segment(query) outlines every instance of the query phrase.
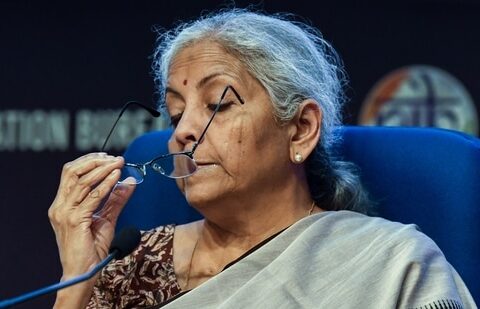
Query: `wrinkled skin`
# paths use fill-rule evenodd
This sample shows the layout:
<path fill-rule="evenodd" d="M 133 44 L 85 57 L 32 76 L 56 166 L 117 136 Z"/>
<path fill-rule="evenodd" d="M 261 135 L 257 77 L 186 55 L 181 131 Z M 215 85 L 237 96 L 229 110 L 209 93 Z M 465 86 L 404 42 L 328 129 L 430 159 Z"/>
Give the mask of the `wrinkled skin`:
<path fill-rule="evenodd" d="M 120 177 L 120 170 L 124 163 L 123 158 L 110 156 L 103 153 L 93 153 L 81 157 L 64 165 L 59 186 L 56 197 L 49 210 L 49 217 L 55 233 L 63 270 L 62 280 L 66 280 L 90 270 L 93 266 L 107 256 L 109 247 L 114 235 L 115 226 L 118 216 L 134 189 L 134 185 L 118 185 L 113 189 Z M 60 291 L 57 298 L 57 307 L 67 307 L 69 303 L 62 303 L 62 296 L 67 295 L 74 304 L 85 307 L 95 279 L 92 279 L 85 283 Z M 105 198 L 106 200 L 104 206 L 99 212 L 95 212 Z"/>

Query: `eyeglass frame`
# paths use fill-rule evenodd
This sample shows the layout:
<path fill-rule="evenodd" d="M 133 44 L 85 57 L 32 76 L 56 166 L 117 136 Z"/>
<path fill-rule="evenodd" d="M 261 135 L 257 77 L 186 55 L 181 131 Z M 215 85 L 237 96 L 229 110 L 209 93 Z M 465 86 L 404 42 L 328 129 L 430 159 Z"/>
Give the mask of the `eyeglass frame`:
<path fill-rule="evenodd" d="M 228 90 L 231 90 L 242 105 L 244 104 L 244 101 L 233 86 L 227 85 L 223 91 L 221 97 L 216 105 L 215 109 L 206 126 L 201 134 L 199 138 L 193 145 L 191 150 L 187 151 L 172 153 L 164 154 L 160 156 L 154 158 L 142 164 L 134 163 L 125 163 L 124 166 L 136 168 L 142 172 L 142 180 L 136 184 L 142 183 L 147 174 L 146 169 L 147 166 L 151 166 L 153 162 L 157 161 L 157 160 L 166 158 L 170 156 L 185 155 L 195 163 L 195 170 L 191 174 L 179 177 L 170 177 L 161 172 L 157 172 L 162 175 L 168 178 L 185 178 L 190 176 L 196 172 L 198 167 L 195 160 L 193 156 L 197 147 L 202 141 L 208 129 L 220 107 L 222 102 L 226 95 Z M 156 117 L 154 113 L 152 113 L 151 109 L 135 101 L 131 101 L 126 104 L 122 109 L 118 117 L 104 143 L 102 147 L 101 151 L 103 151 L 118 121 L 127 107 L 132 103 L 142 107 L 149 111 L 154 117 Z M 153 168 L 151 168 L 155 171 L 157 171 Z"/>

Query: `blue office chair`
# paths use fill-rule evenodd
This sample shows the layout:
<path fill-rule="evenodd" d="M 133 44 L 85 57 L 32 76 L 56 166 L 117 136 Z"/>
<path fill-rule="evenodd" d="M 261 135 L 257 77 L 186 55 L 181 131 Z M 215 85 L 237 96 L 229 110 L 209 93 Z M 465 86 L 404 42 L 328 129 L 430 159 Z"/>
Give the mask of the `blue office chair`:
<path fill-rule="evenodd" d="M 476 301 L 480 301 L 480 256 L 480 140 L 462 133 L 447 130 L 427 128 L 359 127 L 341 127 L 339 133 L 344 137 L 335 152 L 343 159 L 354 162 L 359 167 L 362 181 L 376 204 L 378 215 L 393 221 L 407 223 L 414 223 L 437 243 L 448 259 L 465 281 Z M 164 177 L 157 173 L 149 173 L 144 182 L 140 184 L 119 219 L 118 228 L 132 224 L 142 229 L 148 229 L 162 224 L 173 223 L 179 224 L 193 221 L 202 217 L 188 205 L 173 180 Z M 145 162 L 158 155 L 167 153 L 167 141 L 172 131 L 167 130 L 148 133 L 138 138 L 130 145 L 125 153 L 126 162 Z"/>

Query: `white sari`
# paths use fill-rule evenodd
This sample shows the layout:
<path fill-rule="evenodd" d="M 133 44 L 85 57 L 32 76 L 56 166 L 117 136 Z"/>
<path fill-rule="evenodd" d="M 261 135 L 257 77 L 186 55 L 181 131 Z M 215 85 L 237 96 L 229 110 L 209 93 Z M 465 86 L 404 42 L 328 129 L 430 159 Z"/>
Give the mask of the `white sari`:
<path fill-rule="evenodd" d="M 164 308 L 366 308 L 477 308 L 462 280 L 433 241 L 416 229 L 414 225 L 405 225 L 348 211 L 333 211 L 316 214 L 299 221 L 260 248 L 193 290 L 167 304 Z"/>

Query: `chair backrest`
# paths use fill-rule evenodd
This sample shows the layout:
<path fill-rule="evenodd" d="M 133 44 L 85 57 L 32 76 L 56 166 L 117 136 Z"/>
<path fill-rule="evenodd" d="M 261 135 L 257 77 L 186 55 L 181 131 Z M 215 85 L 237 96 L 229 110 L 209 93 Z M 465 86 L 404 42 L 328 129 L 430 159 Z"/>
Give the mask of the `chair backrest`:
<path fill-rule="evenodd" d="M 465 281 L 475 299 L 480 300 L 480 267 L 476 265 L 480 258 L 480 140 L 464 134 L 446 130 L 427 128 L 343 127 L 339 129 L 343 138 L 336 151 L 343 159 L 354 162 L 359 168 L 362 181 L 376 204 L 378 215 L 393 221 L 417 224 L 421 230 L 435 241 Z M 142 229 L 148 229 L 162 224 L 173 223 L 181 224 L 202 218 L 195 210 L 189 206 L 176 186 L 176 182 L 151 171 L 139 186 L 119 218 L 118 227 L 132 224 Z M 172 132 L 167 130 L 148 133 L 138 138 L 130 145 L 125 153 L 126 162 L 145 162 L 156 156 L 167 152 L 167 141 Z"/>

